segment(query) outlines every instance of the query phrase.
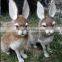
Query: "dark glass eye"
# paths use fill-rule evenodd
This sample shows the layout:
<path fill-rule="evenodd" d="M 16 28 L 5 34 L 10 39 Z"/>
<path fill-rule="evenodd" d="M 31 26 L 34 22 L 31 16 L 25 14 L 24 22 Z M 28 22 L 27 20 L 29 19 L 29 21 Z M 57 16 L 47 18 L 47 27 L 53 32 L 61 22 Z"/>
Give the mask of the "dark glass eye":
<path fill-rule="evenodd" d="M 19 29 L 19 26 L 17 24 L 16 29 Z"/>
<path fill-rule="evenodd" d="M 18 28 L 20 26 L 17 25 L 16 27 Z"/>
<path fill-rule="evenodd" d="M 43 27 L 46 27 L 46 25 L 43 25 Z"/>
<path fill-rule="evenodd" d="M 24 25 L 24 27 L 27 27 L 29 25 Z"/>
<path fill-rule="evenodd" d="M 24 26 L 27 27 L 27 25 Z"/>

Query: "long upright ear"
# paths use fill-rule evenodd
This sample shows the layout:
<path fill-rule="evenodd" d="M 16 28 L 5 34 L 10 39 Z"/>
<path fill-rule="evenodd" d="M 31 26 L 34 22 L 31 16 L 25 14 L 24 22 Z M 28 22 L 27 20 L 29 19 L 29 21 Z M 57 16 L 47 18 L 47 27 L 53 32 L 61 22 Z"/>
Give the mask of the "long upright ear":
<path fill-rule="evenodd" d="M 54 17 L 54 16 L 56 12 L 56 8 L 55 1 L 53 0 L 51 0 L 51 2 L 49 6 L 49 16 Z"/>
<path fill-rule="evenodd" d="M 18 12 L 17 7 L 14 1 L 13 0 L 9 0 L 9 14 L 12 20 L 13 18 L 13 20 L 17 19 L 17 14 Z"/>
<path fill-rule="evenodd" d="M 42 20 L 44 17 L 44 8 L 40 2 L 38 0 L 37 5 L 37 16 Z"/>
<path fill-rule="evenodd" d="M 29 5 L 27 1 L 28 0 L 24 0 L 23 10 L 22 11 L 22 15 L 27 19 L 29 15 L 30 9 L 29 10 Z"/>

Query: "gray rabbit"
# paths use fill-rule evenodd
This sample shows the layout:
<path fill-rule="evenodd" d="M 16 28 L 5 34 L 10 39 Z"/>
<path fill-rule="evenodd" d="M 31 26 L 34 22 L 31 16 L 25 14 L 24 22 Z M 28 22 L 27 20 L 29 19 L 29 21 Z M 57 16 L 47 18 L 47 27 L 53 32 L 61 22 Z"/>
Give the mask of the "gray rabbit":
<path fill-rule="evenodd" d="M 55 6 L 55 3 L 53 2 L 53 0 L 51 2 L 49 7 L 49 10 L 48 10 L 42 6 L 42 4 L 40 2 L 37 2 L 37 16 L 39 17 L 40 20 L 39 20 L 39 23 L 38 23 L 38 29 L 35 29 L 35 32 L 32 32 L 30 36 L 31 36 L 31 41 L 30 41 L 30 44 L 33 44 L 35 48 L 36 47 L 36 44 L 37 42 L 41 44 L 42 48 L 43 48 L 44 54 L 45 57 L 49 57 L 49 55 L 48 53 L 47 50 L 50 50 L 50 43 L 53 41 L 53 37 L 55 36 L 53 35 L 55 31 L 54 27 L 56 23 L 55 20 L 53 18 L 56 12 L 56 6 Z M 47 46 L 47 50 L 46 50 L 46 46 Z M 46 10 L 44 11 L 44 10 Z M 45 12 L 46 11 L 46 12 Z"/>

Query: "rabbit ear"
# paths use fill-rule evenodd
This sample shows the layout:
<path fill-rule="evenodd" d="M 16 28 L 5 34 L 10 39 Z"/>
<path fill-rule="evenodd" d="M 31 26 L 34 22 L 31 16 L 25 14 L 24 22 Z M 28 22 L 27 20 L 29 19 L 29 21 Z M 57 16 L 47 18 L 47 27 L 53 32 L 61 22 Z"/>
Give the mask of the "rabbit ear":
<path fill-rule="evenodd" d="M 51 2 L 49 6 L 49 16 L 54 17 L 54 16 L 56 12 L 56 8 L 55 1 L 53 0 L 51 0 Z"/>
<path fill-rule="evenodd" d="M 44 8 L 40 2 L 38 0 L 37 5 L 37 16 L 42 20 L 44 17 Z"/>
<path fill-rule="evenodd" d="M 9 14 L 12 20 L 13 18 L 13 20 L 17 19 L 17 14 L 18 12 L 17 7 L 14 1 L 13 0 L 9 0 Z"/>
<path fill-rule="evenodd" d="M 27 1 L 28 0 L 24 0 L 23 10 L 22 11 L 22 15 L 27 19 L 29 15 L 30 9 L 29 10 L 29 5 Z"/>

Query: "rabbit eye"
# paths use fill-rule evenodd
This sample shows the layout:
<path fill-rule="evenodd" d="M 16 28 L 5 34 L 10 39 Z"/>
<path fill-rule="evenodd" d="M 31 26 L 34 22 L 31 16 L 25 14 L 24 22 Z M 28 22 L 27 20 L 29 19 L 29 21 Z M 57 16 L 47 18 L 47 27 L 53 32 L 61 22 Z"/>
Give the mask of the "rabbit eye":
<path fill-rule="evenodd" d="M 43 25 L 43 27 L 46 27 L 46 25 Z"/>
<path fill-rule="evenodd" d="M 20 26 L 16 25 L 17 28 Z"/>
<path fill-rule="evenodd" d="M 43 21 L 42 26 L 46 27 L 46 23 L 44 22 Z"/>
<path fill-rule="evenodd" d="M 44 21 L 42 24 L 43 27 L 46 27 L 46 23 Z"/>
<path fill-rule="evenodd" d="M 20 26 L 16 25 L 16 29 L 19 29 L 19 27 Z"/>

